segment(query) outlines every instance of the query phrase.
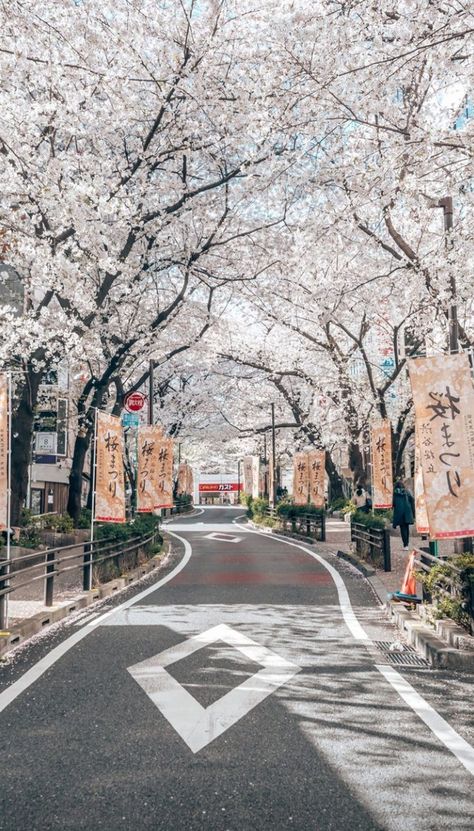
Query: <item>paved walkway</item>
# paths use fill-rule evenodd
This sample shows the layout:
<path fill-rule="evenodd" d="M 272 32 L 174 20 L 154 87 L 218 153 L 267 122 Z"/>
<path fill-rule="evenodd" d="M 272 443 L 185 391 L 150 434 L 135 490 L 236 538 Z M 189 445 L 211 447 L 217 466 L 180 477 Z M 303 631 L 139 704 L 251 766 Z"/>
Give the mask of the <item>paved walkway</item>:
<path fill-rule="evenodd" d="M 409 551 L 404 551 L 399 531 L 392 532 L 390 537 L 391 555 L 391 572 L 386 572 L 382 569 L 376 568 L 376 580 L 371 581 L 381 601 L 385 602 L 387 594 L 401 589 L 403 579 L 410 551 L 414 548 L 420 548 L 428 550 L 428 542 L 416 533 L 411 533 Z M 339 519 L 328 519 L 326 527 L 326 543 L 317 545 L 329 552 L 334 553 L 338 551 L 351 552 L 350 528 L 349 524 Z M 443 554 L 453 552 L 453 541 L 439 543 L 439 552 Z"/>

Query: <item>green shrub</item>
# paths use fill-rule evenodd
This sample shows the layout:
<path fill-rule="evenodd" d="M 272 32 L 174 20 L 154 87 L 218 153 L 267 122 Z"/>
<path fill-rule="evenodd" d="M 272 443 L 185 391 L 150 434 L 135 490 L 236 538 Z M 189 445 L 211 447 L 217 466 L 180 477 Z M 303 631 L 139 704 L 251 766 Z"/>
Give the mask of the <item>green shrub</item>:
<path fill-rule="evenodd" d="M 261 517 L 265 516 L 269 508 L 269 500 L 262 498 L 255 498 L 252 503 L 252 515 L 256 517 Z"/>
<path fill-rule="evenodd" d="M 132 536 L 149 536 L 159 527 L 160 521 L 160 517 L 150 513 L 141 513 L 136 515 L 134 519 L 129 524 L 132 530 Z"/>
<path fill-rule="evenodd" d="M 90 509 L 86 508 L 82 508 L 80 512 L 78 520 L 76 526 L 79 529 L 86 529 L 91 527 L 92 513 Z"/>
<path fill-rule="evenodd" d="M 94 539 L 99 540 L 105 539 L 116 542 L 120 542 L 127 541 L 131 536 L 135 536 L 135 533 L 129 523 L 122 524 L 120 523 L 96 523 L 94 526 Z"/>
<path fill-rule="evenodd" d="M 378 516 L 371 513 L 367 513 L 360 511 L 355 511 L 352 516 L 352 521 L 362 525 L 367 528 L 380 529 L 384 529 L 386 525 L 384 518 Z"/>
<path fill-rule="evenodd" d="M 474 628 L 470 610 L 471 584 L 474 580 L 474 553 L 465 553 L 446 561 L 441 561 L 433 566 L 429 572 L 421 571 L 416 576 L 422 583 L 436 605 L 436 617 L 441 618 L 446 617 L 458 623 L 471 632 Z M 450 589 L 451 595 L 445 593 Z"/>
<path fill-rule="evenodd" d="M 391 509 L 375 509 L 373 514 L 377 517 L 387 520 L 391 525 L 393 521 L 393 510 Z"/>
<path fill-rule="evenodd" d="M 343 497 L 339 497 L 331 501 L 330 505 L 329 506 L 329 510 L 332 512 L 337 511 L 341 511 L 346 505 L 348 501 L 347 499 Z"/>
<path fill-rule="evenodd" d="M 150 513 L 137 514 L 133 520 L 124 524 L 120 523 L 97 523 L 94 527 L 94 537 L 98 540 L 107 539 L 116 542 L 124 542 L 129 539 L 141 536 L 147 537 L 154 533 L 158 528 L 160 521 L 160 517 Z"/>
<path fill-rule="evenodd" d="M 39 518 L 39 522 L 43 529 L 54 531 L 60 533 L 71 533 L 74 529 L 73 519 L 67 513 L 58 515 L 53 513 Z"/>
<path fill-rule="evenodd" d="M 33 525 L 30 525 L 29 527 L 21 529 L 18 544 L 21 547 L 36 549 L 40 548 L 41 541 L 39 533 L 39 529 Z"/>
<path fill-rule="evenodd" d="M 20 527 L 27 527 L 31 525 L 34 518 L 34 516 L 31 510 L 25 507 L 23 507 L 21 511 L 19 523 Z"/>
<path fill-rule="evenodd" d="M 283 518 L 291 519 L 308 514 L 315 516 L 319 516 L 324 513 L 324 509 L 316 507 L 312 504 L 302 505 L 295 505 L 291 502 L 287 501 L 283 501 L 277 505 L 276 512 L 277 510 L 277 515 Z"/>

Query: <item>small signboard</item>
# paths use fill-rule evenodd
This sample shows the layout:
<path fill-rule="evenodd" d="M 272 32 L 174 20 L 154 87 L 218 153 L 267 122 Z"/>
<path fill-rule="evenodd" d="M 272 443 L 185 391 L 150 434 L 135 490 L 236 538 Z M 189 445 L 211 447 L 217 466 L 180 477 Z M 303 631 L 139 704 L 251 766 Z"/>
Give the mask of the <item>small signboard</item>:
<path fill-rule="evenodd" d="M 126 412 L 122 414 L 122 425 L 125 427 L 138 427 L 140 419 L 138 414 Z"/>
<path fill-rule="evenodd" d="M 49 432 L 37 432 L 35 438 L 35 452 L 39 454 L 56 454 L 57 437 L 57 433 Z"/>
<path fill-rule="evenodd" d="M 124 400 L 124 405 L 126 410 L 130 413 L 136 413 L 143 409 L 146 400 L 146 396 L 140 392 L 132 392 L 126 394 Z"/>

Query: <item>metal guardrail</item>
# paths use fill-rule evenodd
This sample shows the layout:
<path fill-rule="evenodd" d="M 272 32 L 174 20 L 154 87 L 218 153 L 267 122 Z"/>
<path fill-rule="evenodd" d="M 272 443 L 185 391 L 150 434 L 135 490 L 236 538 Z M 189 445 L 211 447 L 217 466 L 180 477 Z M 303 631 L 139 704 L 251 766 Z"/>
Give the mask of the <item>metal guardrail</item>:
<path fill-rule="evenodd" d="M 437 583 L 437 591 L 448 598 L 453 599 L 465 604 L 465 610 L 467 614 L 471 619 L 470 629 L 474 634 L 474 575 L 472 575 L 465 586 L 466 590 L 465 595 L 461 592 L 449 575 L 440 574 Z M 457 556 L 456 553 L 447 555 L 435 556 L 419 549 L 411 549 L 416 552 L 415 567 L 419 570 L 428 574 L 435 565 L 448 564 L 452 572 L 457 575 L 461 575 L 461 569 L 457 568 L 451 561 L 453 557 Z M 431 602 L 432 597 L 424 584 L 422 586 L 422 596 L 424 601 Z"/>
<path fill-rule="evenodd" d="M 297 517 L 287 517 L 283 515 L 279 515 L 274 509 L 267 509 L 266 515 L 277 521 L 277 522 L 283 532 L 309 538 L 321 542 L 325 542 L 326 538 L 326 516 L 324 511 L 319 514 L 308 513 L 296 516 Z"/>
<path fill-rule="evenodd" d="M 390 537 L 389 529 L 383 528 L 369 528 L 359 523 L 351 522 L 351 542 L 355 544 L 355 549 L 358 556 L 367 561 L 379 567 L 383 567 L 385 572 L 391 572 L 391 560 Z"/>
<path fill-rule="evenodd" d="M 148 537 L 138 536 L 122 542 L 115 540 L 99 540 L 73 544 L 68 546 L 33 552 L 16 560 L 0 559 L 0 629 L 6 628 L 7 622 L 7 598 L 21 588 L 32 585 L 39 581 L 44 581 L 44 605 L 48 607 L 53 606 L 55 578 L 70 571 L 82 571 L 84 591 L 92 589 L 92 569 L 110 560 L 114 560 L 119 570 L 122 558 L 132 554 L 137 562 L 139 550 L 155 541 L 157 529 Z"/>
<path fill-rule="evenodd" d="M 43 580 L 44 586 L 44 605 L 48 607 L 53 605 L 55 578 L 62 574 L 76 570 L 82 570 L 83 591 L 89 591 L 92 587 L 93 568 L 114 559 L 118 570 L 124 557 L 134 556 L 136 561 L 141 548 L 154 542 L 158 528 L 148 537 L 139 536 L 123 541 L 114 540 L 109 537 L 101 540 L 78 542 L 69 545 L 35 551 L 16 559 L 7 560 L 0 557 L 0 630 L 7 626 L 7 598 L 19 589 Z M 184 504 L 179 498 L 170 510 L 170 513 L 186 513 L 193 510 L 193 504 Z"/>

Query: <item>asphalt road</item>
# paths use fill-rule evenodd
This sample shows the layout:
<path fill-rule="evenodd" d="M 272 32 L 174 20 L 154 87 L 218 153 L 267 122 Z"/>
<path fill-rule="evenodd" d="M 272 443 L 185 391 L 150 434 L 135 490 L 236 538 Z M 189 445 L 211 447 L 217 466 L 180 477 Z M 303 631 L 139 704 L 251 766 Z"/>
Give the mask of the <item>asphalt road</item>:
<path fill-rule="evenodd" d="M 253 532 L 235 520 L 241 510 L 215 508 L 197 517 L 172 521 L 174 557 L 166 576 L 154 577 L 91 613 L 35 639 L 1 670 L 0 706 L 2 759 L 0 829 L 10 831 L 101 829 L 136 831 L 268 831 L 369 831 L 413 828 L 422 831 L 471 829 L 474 821 L 473 780 L 472 686 L 467 679 L 450 677 L 425 668 L 395 668 L 376 645 L 397 639 L 365 582 L 350 567 L 329 556 L 318 558 L 318 550 Z"/>

